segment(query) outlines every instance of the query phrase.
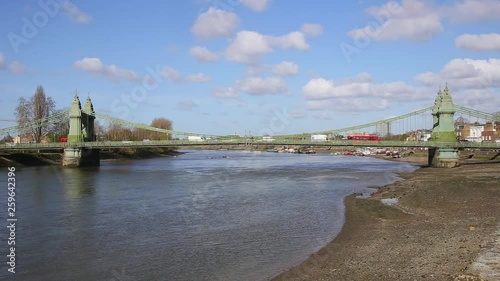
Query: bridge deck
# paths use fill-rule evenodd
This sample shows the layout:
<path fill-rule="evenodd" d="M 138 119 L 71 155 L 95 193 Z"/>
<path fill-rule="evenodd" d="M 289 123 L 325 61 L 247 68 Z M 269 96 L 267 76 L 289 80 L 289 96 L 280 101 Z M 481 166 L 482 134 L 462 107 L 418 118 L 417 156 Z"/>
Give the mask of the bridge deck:
<path fill-rule="evenodd" d="M 394 141 L 367 141 L 345 140 L 323 141 L 278 140 L 272 141 L 258 141 L 252 140 L 238 139 L 229 141 L 204 141 L 198 142 L 182 140 L 154 141 L 116 141 L 94 142 L 64 143 L 34 143 L 0 144 L 0 150 L 32 150 L 74 148 L 136 148 L 159 147 L 207 146 L 212 145 L 241 145 L 264 146 L 314 146 L 319 147 L 323 146 L 340 147 L 344 146 L 361 147 L 414 147 L 431 148 L 435 147 L 462 148 L 500 149 L 500 142 L 494 142 L 426 142 L 410 141 L 406 142 Z"/>

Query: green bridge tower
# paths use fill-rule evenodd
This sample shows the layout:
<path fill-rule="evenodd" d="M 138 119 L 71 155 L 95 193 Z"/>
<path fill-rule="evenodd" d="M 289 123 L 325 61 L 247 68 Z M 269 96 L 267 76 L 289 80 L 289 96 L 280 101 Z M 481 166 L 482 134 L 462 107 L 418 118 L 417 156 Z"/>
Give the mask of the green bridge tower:
<path fill-rule="evenodd" d="M 429 165 L 433 167 L 446 167 L 451 168 L 459 165 L 459 160 L 458 149 L 452 144 L 457 142 L 457 140 L 454 123 L 454 117 L 455 109 L 450 92 L 447 85 L 443 91 L 439 90 L 432 112 L 433 118 L 433 128 L 431 137 L 432 141 L 450 143 L 446 146 L 429 149 Z"/>
<path fill-rule="evenodd" d="M 64 148 L 63 166 L 71 167 L 88 166 L 99 166 L 99 150 L 93 149 L 87 149 L 82 146 L 83 142 L 95 141 L 95 133 L 94 128 L 95 112 L 90 97 L 88 97 L 84 106 L 83 110 L 78 96 L 76 92 L 69 112 L 70 123 L 69 132 L 67 139 L 68 143 L 74 143 L 76 146 Z"/>

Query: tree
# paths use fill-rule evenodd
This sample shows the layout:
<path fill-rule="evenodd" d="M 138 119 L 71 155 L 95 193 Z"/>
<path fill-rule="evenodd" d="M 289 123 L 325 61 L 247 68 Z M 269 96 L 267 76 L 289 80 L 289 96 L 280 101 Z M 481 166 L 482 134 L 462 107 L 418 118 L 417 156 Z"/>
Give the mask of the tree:
<path fill-rule="evenodd" d="M 39 120 L 36 126 L 33 126 L 30 133 L 33 141 L 39 142 L 50 133 L 51 129 L 51 125 L 49 120 L 41 121 L 41 119 L 49 116 L 55 112 L 55 103 L 52 98 L 46 96 L 43 87 L 39 85 L 36 90 L 35 94 L 28 100 L 23 97 L 19 98 L 18 106 L 16 107 L 15 112 L 18 124 L 21 125 L 25 123 L 34 121 Z"/>
<path fill-rule="evenodd" d="M 100 120 L 94 120 L 94 132 L 96 136 L 97 141 L 102 141 L 107 134 L 107 132 L 105 128 L 99 121 Z"/>
<path fill-rule="evenodd" d="M 69 133 L 69 129 L 70 125 L 68 120 L 62 120 L 64 121 L 57 122 L 53 124 L 50 135 L 52 140 L 52 141 L 57 142 L 61 139 L 59 138 L 67 138 L 67 137 Z"/>
<path fill-rule="evenodd" d="M 150 126 L 152 127 L 169 130 L 173 130 L 172 129 L 173 122 L 171 120 L 164 118 L 157 118 L 153 119 Z M 150 136 L 151 139 L 162 140 L 166 140 L 171 139 L 171 138 L 170 134 L 168 134 L 157 132 L 152 132 Z"/>
<path fill-rule="evenodd" d="M 457 125 L 461 125 L 469 123 L 469 120 L 468 119 L 461 116 L 455 119 L 455 126 Z"/>
<path fill-rule="evenodd" d="M 105 139 L 109 141 L 129 141 L 133 140 L 133 135 L 132 131 L 121 124 L 115 123 L 114 123 L 109 124 L 109 125 Z"/>

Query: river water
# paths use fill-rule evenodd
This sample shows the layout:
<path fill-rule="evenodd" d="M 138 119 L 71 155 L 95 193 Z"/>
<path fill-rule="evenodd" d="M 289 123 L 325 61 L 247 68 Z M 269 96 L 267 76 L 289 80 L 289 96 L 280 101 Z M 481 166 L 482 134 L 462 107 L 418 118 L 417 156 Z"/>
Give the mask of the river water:
<path fill-rule="evenodd" d="M 408 164 L 361 157 L 335 156 L 327 154 L 304 155 L 261 152 L 219 151 L 187 151 L 182 156 L 139 160 L 102 162 L 98 168 L 63 169 L 59 167 L 18 167 L 16 174 L 16 218 L 16 274 L 7 272 L 7 231 L 1 231 L 0 248 L 4 261 L 0 267 L 0 280 L 114 280 L 118 281 L 145 280 L 266 280 L 303 260 L 333 239 L 341 229 L 344 218 L 343 198 L 354 192 L 372 193 L 370 186 L 383 185 L 397 180 L 397 172 L 415 170 L 414 166 Z M 7 167 L 0 177 L 4 191 L 0 192 L 1 220 L 7 226 Z"/>

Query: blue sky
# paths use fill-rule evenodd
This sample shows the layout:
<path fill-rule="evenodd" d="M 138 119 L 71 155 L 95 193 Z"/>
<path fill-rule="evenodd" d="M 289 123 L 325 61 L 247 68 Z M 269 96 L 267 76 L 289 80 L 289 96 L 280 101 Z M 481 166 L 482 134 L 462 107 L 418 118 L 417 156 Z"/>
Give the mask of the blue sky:
<path fill-rule="evenodd" d="M 451 1 L 411 0 L 393 1 L 214 0 L 127 1 L 90 1 L 24 0 L 0 2 L 0 119 L 13 119 L 18 97 L 30 97 L 41 84 L 60 108 L 69 106 L 76 89 L 83 101 L 89 94 L 97 111 L 135 122 L 148 123 L 155 117 L 164 117 L 173 120 L 175 130 L 219 135 L 250 132 L 255 135 L 267 133 L 272 135 L 320 131 L 361 124 L 402 114 L 432 105 L 438 88 L 447 82 L 456 103 L 488 112 L 500 111 L 500 0 L 469 0 Z M 0 122 L 0 128 L 13 123 Z"/>

